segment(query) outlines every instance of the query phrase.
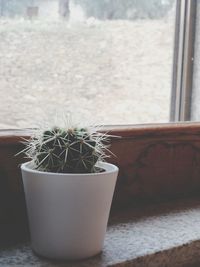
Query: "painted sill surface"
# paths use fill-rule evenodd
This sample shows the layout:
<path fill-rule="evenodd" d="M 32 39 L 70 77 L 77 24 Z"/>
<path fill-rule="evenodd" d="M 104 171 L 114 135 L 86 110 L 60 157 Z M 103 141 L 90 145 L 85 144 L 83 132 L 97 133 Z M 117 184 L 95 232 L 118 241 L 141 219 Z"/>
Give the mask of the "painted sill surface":
<path fill-rule="evenodd" d="M 107 266 L 124 267 L 159 267 L 163 266 L 168 267 L 179 267 L 200 266 L 200 239 L 200 199 L 194 198 L 185 200 L 172 201 L 167 203 L 150 205 L 143 207 L 133 207 L 123 211 L 119 211 L 113 214 L 110 220 L 102 253 L 90 259 L 76 262 L 56 262 L 47 260 L 39 257 L 34 254 L 31 249 L 30 244 L 21 244 L 0 250 L 0 266 L 17 266 L 58 267 L 103 267 Z"/>

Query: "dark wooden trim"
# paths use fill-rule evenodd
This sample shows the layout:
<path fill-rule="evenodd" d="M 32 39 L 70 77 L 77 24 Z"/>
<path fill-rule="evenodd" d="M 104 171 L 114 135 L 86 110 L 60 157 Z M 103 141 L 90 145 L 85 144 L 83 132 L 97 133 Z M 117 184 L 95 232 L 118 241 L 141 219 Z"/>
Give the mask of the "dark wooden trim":
<path fill-rule="evenodd" d="M 200 123 L 186 122 L 183 123 L 176 123 L 156 124 L 128 126 L 127 126 L 112 128 L 112 126 L 108 127 L 105 127 L 105 131 L 112 135 L 120 136 L 121 138 L 125 138 L 130 137 L 128 138 L 133 138 L 140 137 L 138 138 L 149 137 L 168 136 L 181 135 L 181 134 L 185 135 L 189 134 L 190 135 L 199 135 L 200 133 Z"/>
<path fill-rule="evenodd" d="M 108 132 L 108 134 L 120 137 L 120 138 L 112 138 L 119 142 L 121 138 L 139 138 L 140 139 L 144 137 L 154 137 L 163 136 L 186 135 L 192 135 L 196 136 L 200 135 L 200 122 L 180 122 L 178 123 L 172 123 L 152 124 L 130 125 L 107 125 L 101 128 L 99 131 Z M 27 129 L 15 130 L 9 129 L 11 130 L 0 130 L 0 145 L 9 145 L 7 144 L 13 145 L 18 143 L 24 139 L 22 138 L 29 138 L 34 131 L 34 129 Z"/>
<path fill-rule="evenodd" d="M 153 201 L 161 201 L 193 195 L 200 194 L 200 123 L 172 123 L 168 124 L 141 125 L 115 126 L 106 126 L 100 130 L 119 137 L 112 137 L 110 150 L 116 157 L 111 155 L 109 162 L 116 164 L 120 169 L 113 201 L 113 206 L 116 210 L 123 206 L 146 203 Z M 6 238 L 8 236 L 13 239 L 13 233 L 19 233 L 18 237 L 20 236 L 27 235 L 27 223 L 22 181 L 19 165 L 26 160 L 22 157 L 24 155 L 14 156 L 23 149 L 23 144 L 20 143 L 22 137 L 29 138 L 31 133 L 35 130 L 29 129 L 24 130 L 0 130 L 0 238 L 2 228 Z"/>

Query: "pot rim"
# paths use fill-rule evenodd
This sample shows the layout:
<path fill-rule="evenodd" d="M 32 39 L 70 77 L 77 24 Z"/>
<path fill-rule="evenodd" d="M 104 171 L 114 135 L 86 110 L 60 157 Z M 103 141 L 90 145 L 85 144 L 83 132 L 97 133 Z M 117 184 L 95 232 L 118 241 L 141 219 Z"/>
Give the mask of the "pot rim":
<path fill-rule="evenodd" d="M 115 165 L 110 163 L 104 162 L 98 162 L 96 166 L 104 169 L 105 170 L 104 172 L 92 173 L 65 173 L 47 172 L 41 171 L 34 169 L 31 168 L 32 162 L 33 161 L 31 161 L 21 164 L 21 170 L 26 172 L 43 175 L 53 176 L 57 175 L 62 177 L 63 176 L 80 176 L 84 177 L 93 176 L 101 176 L 105 174 L 114 173 L 119 171 L 119 168 Z"/>

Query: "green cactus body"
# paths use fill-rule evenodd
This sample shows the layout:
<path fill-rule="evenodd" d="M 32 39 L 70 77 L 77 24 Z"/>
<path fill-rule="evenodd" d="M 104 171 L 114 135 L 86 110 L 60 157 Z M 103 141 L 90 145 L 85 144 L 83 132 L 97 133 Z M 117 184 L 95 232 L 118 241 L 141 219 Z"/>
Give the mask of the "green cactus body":
<path fill-rule="evenodd" d="M 70 173 L 89 173 L 98 172 L 101 170 L 95 166 L 98 161 L 102 160 L 106 156 L 105 152 L 106 148 L 103 141 L 106 139 L 106 135 L 101 133 L 94 132 L 90 133 L 87 129 L 83 128 L 76 128 L 64 129 L 56 127 L 45 131 L 41 134 L 33 137 L 31 141 L 28 141 L 28 145 L 25 151 L 27 156 L 33 159 L 36 169 L 43 171 L 49 172 Z"/>

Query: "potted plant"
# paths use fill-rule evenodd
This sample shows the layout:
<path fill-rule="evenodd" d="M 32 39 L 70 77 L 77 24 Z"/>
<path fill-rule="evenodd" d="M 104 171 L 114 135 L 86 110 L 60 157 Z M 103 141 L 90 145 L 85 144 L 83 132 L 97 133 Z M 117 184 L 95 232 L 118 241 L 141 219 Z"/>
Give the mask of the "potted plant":
<path fill-rule="evenodd" d="M 86 258 L 98 254 L 102 249 L 105 234 L 114 190 L 118 172 L 118 168 L 114 165 L 104 162 L 105 153 L 108 149 L 105 143 L 108 135 L 88 129 L 72 127 L 64 128 L 53 127 L 39 132 L 26 141 L 26 147 L 23 152 L 32 160 L 21 165 L 22 175 L 30 229 L 32 249 L 38 254 L 50 258 L 72 260 Z"/>

